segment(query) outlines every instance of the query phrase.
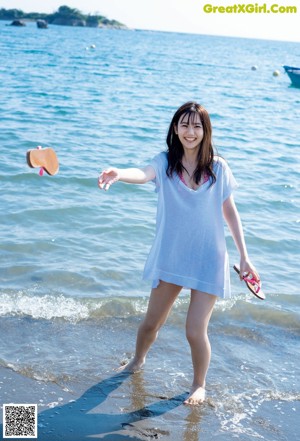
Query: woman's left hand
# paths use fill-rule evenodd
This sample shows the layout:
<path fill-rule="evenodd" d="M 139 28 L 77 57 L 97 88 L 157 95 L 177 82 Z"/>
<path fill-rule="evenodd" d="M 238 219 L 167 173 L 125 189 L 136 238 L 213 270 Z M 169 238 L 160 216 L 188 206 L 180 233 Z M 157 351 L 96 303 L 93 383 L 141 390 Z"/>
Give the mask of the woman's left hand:
<path fill-rule="evenodd" d="M 260 281 L 260 278 L 258 273 L 254 266 L 250 261 L 249 259 L 245 259 L 241 258 L 240 261 L 240 278 L 242 281 L 244 276 L 248 277 L 251 274 L 254 279 L 258 282 Z"/>

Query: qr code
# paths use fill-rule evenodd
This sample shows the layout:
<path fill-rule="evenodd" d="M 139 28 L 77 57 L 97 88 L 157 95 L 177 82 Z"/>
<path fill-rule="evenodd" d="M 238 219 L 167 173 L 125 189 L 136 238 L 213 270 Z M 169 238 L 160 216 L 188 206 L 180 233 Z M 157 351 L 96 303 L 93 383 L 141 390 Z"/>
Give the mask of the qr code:
<path fill-rule="evenodd" d="M 3 438 L 37 438 L 37 404 L 3 404 Z"/>

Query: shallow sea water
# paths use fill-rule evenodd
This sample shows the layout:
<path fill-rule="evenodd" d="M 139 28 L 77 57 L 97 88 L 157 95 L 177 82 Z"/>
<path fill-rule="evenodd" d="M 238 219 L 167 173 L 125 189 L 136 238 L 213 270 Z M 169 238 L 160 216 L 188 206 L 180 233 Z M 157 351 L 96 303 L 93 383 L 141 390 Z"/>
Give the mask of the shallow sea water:
<path fill-rule="evenodd" d="M 76 408 L 87 433 L 78 435 L 80 441 L 89 434 L 90 421 L 81 410 L 84 400 L 94 409 L 98 439 L 151 439 L 195 439 L 291 441 L 297 440 L 295 416 L 299 411 L 299 248 L 299 188 L 300 90 L 292 87 L 282 69 L 283 64 L 300 65 L 299 44 L 169 33 L 62 28 L 53 26 L 43 33 L 30 23 L 25 29 L 15 29 L 0 22 L 1 151 L 0 330 L 1 403 L 36 400 L 47 424 L 39 426 L 44 439 L 74 437 L 75 426 L 57 434 L 61 415 L 75 425 Z M 154 235 L 156 198 L 152 184 L 143 186 L 115 185 L 107 194 L 97 189 L 98 172 L 107 165 L 124 166 L 143 165 L 165 147 L 165 137 L 170 119 L 178 106 L 191 99 L 202 102 L 211 114 L 216 148 L 228 161 L 239 184 L 235 197 L 242 218 L 250 256 L 260 273 L 268 300 L 262 303 L 250 294 L 232 271 L 233 299 L 218 302 L 211 322 L 210 333 L 213 355 L 208 378 L 208 402 L 203 408 L 191 410 L 180 405 L 180 399 L 189 389 L 192 373 L 189 350 L 184 335 L 185 318 L 189 299 L 187 290 L 181 294 L 167 323 L 150 353 L 145 371 L 137 376 L 120 380 L 113 377 L 113 368 L 132 355 L 137 327 L 146 309 L 149 285 L 141 280 L 143 266 Z M 39 176 L 37 170 L 29 169 L 25 159 L 27 150 L 38 145 L 54 147 L 60 158 L 60 171 L 56 177 Z M 232 265 L 239 260 L 228 232 L 228 248 Z M 59 419 L 52 425 L 50 410 Z M 75 398 L 74 413 L 67 403 Z M 104 393 L 97 396 L 97 383 Z M 271 74 L 278 69 L 281 73 L 278 78 Z"/>

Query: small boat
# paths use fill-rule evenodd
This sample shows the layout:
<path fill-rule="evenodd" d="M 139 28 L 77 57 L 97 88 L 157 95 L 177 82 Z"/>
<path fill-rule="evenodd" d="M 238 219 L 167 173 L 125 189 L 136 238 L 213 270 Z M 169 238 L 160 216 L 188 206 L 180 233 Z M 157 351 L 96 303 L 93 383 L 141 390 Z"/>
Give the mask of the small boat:
<path fill-rule="evenodd" d="M 283 67 L 285 71 L 288 75 L 291 81 L 293 86 L 298 87 L 300 88 L 300 67 L 293 67 L 284 65 Z"/>

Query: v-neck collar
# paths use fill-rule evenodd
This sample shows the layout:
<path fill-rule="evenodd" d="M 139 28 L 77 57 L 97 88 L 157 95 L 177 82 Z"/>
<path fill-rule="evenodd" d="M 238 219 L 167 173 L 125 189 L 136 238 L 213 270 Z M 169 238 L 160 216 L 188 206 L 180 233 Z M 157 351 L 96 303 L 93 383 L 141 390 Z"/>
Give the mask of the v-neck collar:
<path fill-rule="evenodd" d="M 184 189 L 190 193 L 198 194 L 197 193 L 199 192 L 206 186 L 209 181 L 209 179 L 205 182 L 200 185 L 199 186 L 197 189 L 194 189 L 187 186 L 180 178 L 180 177 L 176 171 L 176 178 L 179 182 L 179 185 L 181 185 L 181 187 L 186 188 Z"/>

